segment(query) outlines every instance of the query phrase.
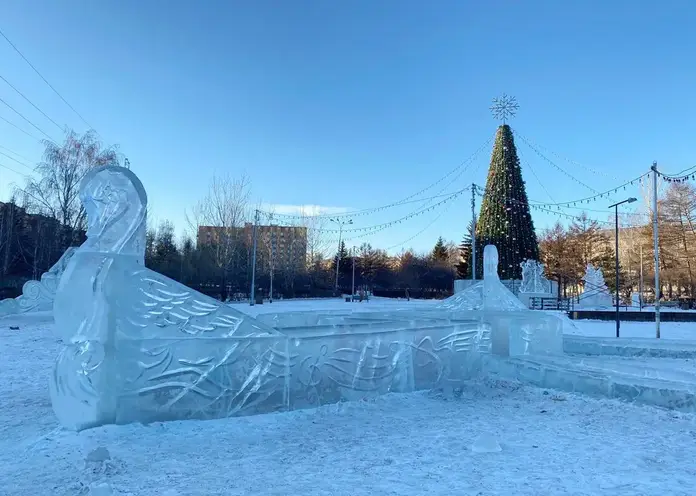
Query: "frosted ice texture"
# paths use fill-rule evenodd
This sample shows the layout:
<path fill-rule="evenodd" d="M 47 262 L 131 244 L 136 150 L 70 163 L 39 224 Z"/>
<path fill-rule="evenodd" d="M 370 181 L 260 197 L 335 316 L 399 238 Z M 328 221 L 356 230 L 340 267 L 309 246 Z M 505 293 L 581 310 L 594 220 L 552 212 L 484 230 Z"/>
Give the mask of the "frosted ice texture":
<path fill-rule="evenodd" d="M 213 418 L 305 407 L 399 391 L 455 386 L 480 371 L 482 356 L 490 352 L 490 328 L 475 321 L 452 322 L 447 319 L 416 318 L 410 313 L 366 315 L 352 319 L 302 313 L 286 318 L 274 315 L 268 323 L 282 323 L 283 332 L 144 267 L 146 193 L 138 178 L 128 169 L 112 166 L 92 170 L 81 183 L 80 197 L 88 214 L 87 241 L 75 251 L 61 278 L 54 304 L 55 328 L 64 346 L 55 364 L 50 383 L 52 403 L 60 422 L 67 428 L 79 430 L 103 424 Z"/>
<path fill-rule="evenodd" d="M 544 275 L 544 265 L 538 261 L 530 259 L 520 263 L 520 267 L 522 268 L 522 282 L 519 291 L 520 293 L 537 294 L 551 294 L 551 285 Z"/>
<path fill-rule="evenodd" d="M 603 308 L 612 306 L 612 298 L 605 283 L 603 273 L 601 268 L 596 268 L 591 264 L 587 264 L 584 279 L 584 289 L 579 301 L 579 306 L 586 308 Z"/>
<path fill-rule="evenodd" d="M 0 301 L 0 317 L 8 315 L 37 311 L 48 311 L 52 310 L 55 296 L 60 278 L 68 263 L 75 251 L 75 247 L 71 247 L 66 250 L 58 261 L 46 272 L 42 274 L 40 280 L 32 280 L 28 281 L 23 285 L 22 294 L 16 298 L 11 299 L 7 299 Z"/>

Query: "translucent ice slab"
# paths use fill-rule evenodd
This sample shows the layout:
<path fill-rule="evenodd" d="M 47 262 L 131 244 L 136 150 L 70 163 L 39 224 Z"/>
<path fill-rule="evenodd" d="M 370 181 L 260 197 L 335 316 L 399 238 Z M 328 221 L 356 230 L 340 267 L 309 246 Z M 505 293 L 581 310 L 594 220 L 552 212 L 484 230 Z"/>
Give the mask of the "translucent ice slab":
<path fill-rule="evenodd" d="M 498 359 L 492 358 L 486 362 L 486 371 L 501 378 L 517 380 L 535 386 L 610 398 L 690 412 L 696 412 L 696 370 L 692 367 L 684 371 L 685 362 L 675 361 L 666 364 L 663 359 L 650 361 L 607 357 L 597 358 L 563 357 L 533 357 Z"/>
<path fill-rule="evenodd" d="M 392 330 L 379 332 L 305 336 L 290 338 L 289 355 L 289 408 L 300 408 L 345 400 L 360 399 L 390 392 L 405 392 L 436 387 L 451 388 L 481 372 L 481 357 L 490 351 L 489 331 L 478 326 L 450 325 L 418 329 Z"/>
<path fill-rule="evenodd" d="M 564 335 L 563 350 L 569 354 L 610 356 L 637 357 L 672 358 L 691 359 L 696 358 L 696 341 L 677 340 L 646 338 L 608 338 Z"/>

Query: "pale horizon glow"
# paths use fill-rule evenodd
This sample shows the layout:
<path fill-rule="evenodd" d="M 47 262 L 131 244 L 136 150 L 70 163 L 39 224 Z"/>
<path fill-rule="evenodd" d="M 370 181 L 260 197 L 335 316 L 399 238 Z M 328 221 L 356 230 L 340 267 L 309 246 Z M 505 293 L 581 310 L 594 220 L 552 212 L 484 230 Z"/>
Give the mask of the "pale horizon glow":
<path fill-rule="evenodd" d="M 328 206 L 308 204 L 302 205 L 278 204 L 264 204 L 260 209 L 271 214 L 286 215 L 292 215 L 312 217 L 323 215 L 334 215 L 343 214 L 355 210 L 348 207 Z"/>

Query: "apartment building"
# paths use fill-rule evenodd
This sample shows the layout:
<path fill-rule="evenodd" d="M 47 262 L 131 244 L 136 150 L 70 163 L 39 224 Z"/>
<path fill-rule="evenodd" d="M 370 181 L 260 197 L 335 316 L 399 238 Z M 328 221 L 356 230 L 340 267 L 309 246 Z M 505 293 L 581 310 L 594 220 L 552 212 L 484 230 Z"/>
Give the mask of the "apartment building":
<path fill-rule="evenodd" d="M 257 225 L 257 263 L 262 266 L 271 264 L 271 260 L 275 268 L 290 267 L 297 269 L 305 267 L 307 255 L 307 227 L 298 226 Z M 249 249 L 253 244 L 253 223 L 245 223 L 244 227 L 230 228 L 224 228 L 216 226 L 199 226 L 197 236 L 197 243 L 199 247 L 219 242 L 229 236 L 244 242 Z"/>

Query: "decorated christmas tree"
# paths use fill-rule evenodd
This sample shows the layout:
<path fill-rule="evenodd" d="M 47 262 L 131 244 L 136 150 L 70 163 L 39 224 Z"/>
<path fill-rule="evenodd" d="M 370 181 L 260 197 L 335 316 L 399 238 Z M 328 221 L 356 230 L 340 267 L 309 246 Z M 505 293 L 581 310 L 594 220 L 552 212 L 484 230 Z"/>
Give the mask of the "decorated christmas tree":
<path fill-rule="evenodd" d="M 483 276 L 483 247 L 490 243 L 497 247 L 499 255 L 499 275 L 501 279 L 521 279 L 521 270 L 520 263 L 527 259 L 539 260 L 538 243 L 529 208 L 528 200 L 512 131 L 506 123 L 498 128 L 493 149 L 487 180 L 476 230 L 476 271 L 478 280 Z"/>

